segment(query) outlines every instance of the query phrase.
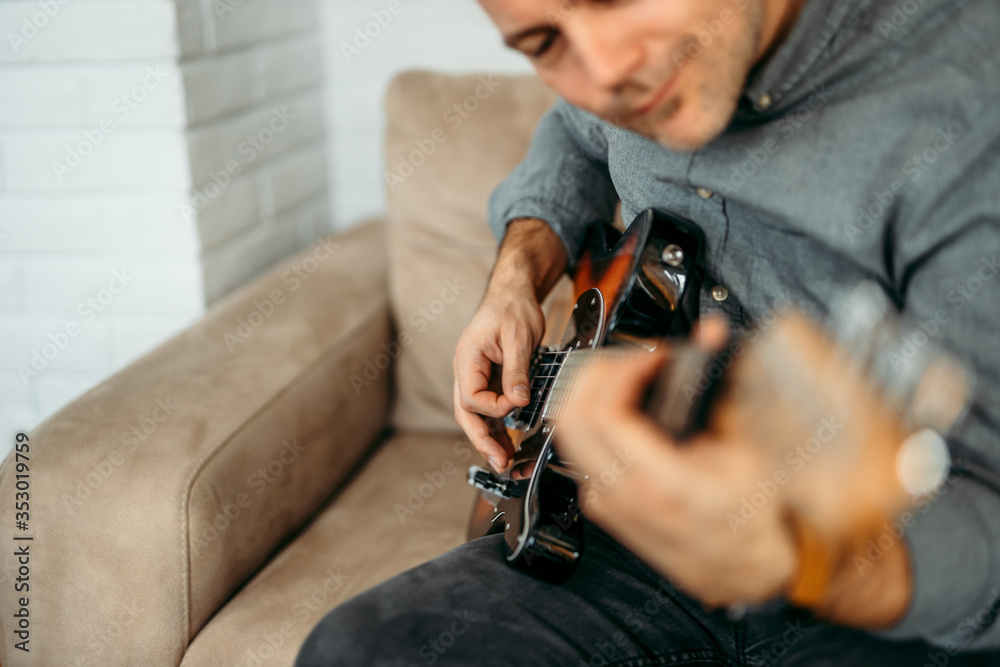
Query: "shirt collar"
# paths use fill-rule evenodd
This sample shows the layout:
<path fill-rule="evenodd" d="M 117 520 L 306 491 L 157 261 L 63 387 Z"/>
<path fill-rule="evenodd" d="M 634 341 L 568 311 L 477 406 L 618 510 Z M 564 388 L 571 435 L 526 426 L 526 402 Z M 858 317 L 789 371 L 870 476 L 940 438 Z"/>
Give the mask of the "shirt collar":
<path fill-rule="evenodd" d="M 750 108 L 758 112 L 777 106 L 786 94 L 798 83 L 827 47 L 831 39 L 857 3 L 857 0 L 807 0 L 794 26 L 786 39 L 763 67 L 750 76 L 744 89 L 744 96 Z"/>

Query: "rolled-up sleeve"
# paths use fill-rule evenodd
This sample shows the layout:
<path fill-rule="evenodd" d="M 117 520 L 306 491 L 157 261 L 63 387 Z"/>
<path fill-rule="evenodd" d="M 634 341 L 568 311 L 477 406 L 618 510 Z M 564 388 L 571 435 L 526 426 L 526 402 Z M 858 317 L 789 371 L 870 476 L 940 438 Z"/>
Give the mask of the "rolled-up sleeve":
<path fill-rule="evenodd" d="M 893 257 L 906 311 L 922 323 L 921 330 L 964 360 L 976 375 L 975 403 L 950 436 L 954 444 L 972 451 L 990 471 L 1000 469 L 1000 266 L 997 262 L 1000 249 L 1000 138 L 969 135 L 962 149 L 973 157 L 949 173 L 950 165 L 941 164 L 910 210 L 903 210 L 895 232 Z M 916 521 L 904 536 L 910 551 L 914 589 L 910 609 L 899 624 L 884 634 L 896 638 L 921 637 L 952 651 L 1000 646 L 1000 494 L 995 487 L 972 476 L 952 479 L 941 495 L 918 508 Z"/>
<path fill-rule="evenodd" d="M 492 193 L 489 204 L 489 223 L 498 240 L 503 238 L 508 222 L 517 218 L 532 217 L 545 220 L 563 241 L 572 265 L 577 257 L 588 225 L 599 220 L 608 221 L 612 219 L 617 196 L 608 171 L 607 160 L 608 145 L 602 121 L 560 99 L 539 121 L 526 158 Z"/>

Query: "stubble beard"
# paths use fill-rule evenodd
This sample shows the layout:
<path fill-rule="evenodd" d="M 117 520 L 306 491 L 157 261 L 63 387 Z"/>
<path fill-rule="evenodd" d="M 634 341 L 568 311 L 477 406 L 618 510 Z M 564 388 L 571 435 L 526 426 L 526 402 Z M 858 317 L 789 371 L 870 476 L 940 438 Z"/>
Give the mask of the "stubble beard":
<path fill-rule="evenodd" d="M 741 37 L 730 43 L 718 41 L 708 46 L 699 56 L 682 61 L 680 67 L 682 71 L 698 60 L 705 64 L 703 77 L 695 94 L 675 95 L 646 118 L 624 117 L 618 114 L 618 124 L 649 138 L 674 151 L 687 152 L 700 148 L 719 136 L 728 126 L 735 112 L 748 75 L 754 64 L 762 36 L 763 16 L 761 0 L 749 4 L 746 13 L 747 26 Z M 681 111 L 691 104 L 696 104 L 702 124 L 692 136 L 681 137 L 667 126 Z M 710 72 L 718 72 L 718 78 L 714 78 Z M 685 48 L 696 38 L 691 37 Z M 690 52 L 682 49 L 682 53 Z"/>

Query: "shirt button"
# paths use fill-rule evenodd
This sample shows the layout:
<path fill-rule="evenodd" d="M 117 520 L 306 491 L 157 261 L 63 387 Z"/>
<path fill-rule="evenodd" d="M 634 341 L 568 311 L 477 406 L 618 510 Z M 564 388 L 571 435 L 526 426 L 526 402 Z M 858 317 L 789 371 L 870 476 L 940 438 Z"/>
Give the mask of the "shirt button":
<path fill-rule="evenodd" d="M 765 93 L 759 97 L 757 101 L 757 105 L 760 110 L 765 110 L 771 106 L 772 102 L 772 97 L 770 93 Z"/>
<path fill-rule="evenodd" d="M 712 191 L 702 187 L 698 187 L 696 191 L 699 196 L 704 199 L 710 199 L 714 194 Z"/>
<path fill-rule="evenodd" d="M 729 293 L 727 288 L 721 285 L 717 285 L 712 288 L 711 294 L 713 299 L 718 302 L 724 302 L 728 297 Z"/>

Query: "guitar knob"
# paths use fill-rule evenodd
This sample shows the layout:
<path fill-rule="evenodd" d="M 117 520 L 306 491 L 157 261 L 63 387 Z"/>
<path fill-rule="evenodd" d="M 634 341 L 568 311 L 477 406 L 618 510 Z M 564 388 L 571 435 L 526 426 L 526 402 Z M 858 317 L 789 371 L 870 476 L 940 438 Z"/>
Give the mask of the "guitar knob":
<path fill-rule="evenodd" d="M 678 267 L 683 263 L 684 257 L 684 253 L 682 248 L 675 244 L 670 244 L 663 249 L 661 257 L 662 261 L 672 267 Z"/>
<path fill-rule="evenodd" d="M 510 497 L 513 495 L 511 491 L 510 478 L 501 476 L 478 466 L 471 466 L 468 470 L 468 484 L 488 493 L 504 497 Z"/>

